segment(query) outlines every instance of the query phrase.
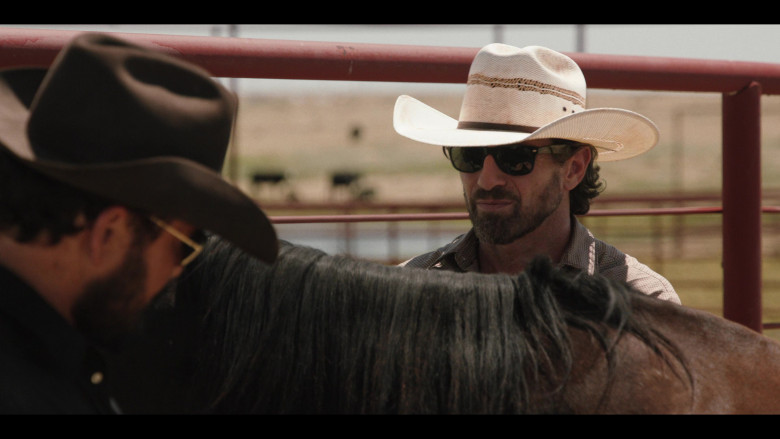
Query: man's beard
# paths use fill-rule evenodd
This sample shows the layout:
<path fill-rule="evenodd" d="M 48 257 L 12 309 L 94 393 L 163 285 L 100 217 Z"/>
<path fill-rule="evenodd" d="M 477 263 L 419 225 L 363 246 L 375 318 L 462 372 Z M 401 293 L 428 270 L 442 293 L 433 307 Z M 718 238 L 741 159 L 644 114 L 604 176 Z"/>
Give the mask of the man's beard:
<path fill-rule="evenodd" d="M 73 314 L 75 327 L 91 341 L 104 348 L 110 349 L 117 347 L 124 337 L 134 329 L 146 305 L 144 294 L 147 271 L 144 262 L 142 241 L 137 239 L 129 249 L 122 264 L 113 274 L 90 283 L 74 305 Z"/>
<path fill-rule="evenodd" d="M 471 198 L 464 195 L 469 213 L 476 235 L 480 242 L 498 245 L 508 244 L 527 235 L 537 229 L 559 206 L 563 199 L 563 194 L 560 190 L 560 178 L 558 174 L 554 174 L 542 192 L 536 198 L 535 203 L 527 203 L 526 207 L 519 196 L 499 187 L 489 190 L 478 189 L 474 191 Z M 480 199 L 506 199 L 514 202 L 511 212 L 504 214 L 489 212 L 479 212 L 475 202 Z"/>

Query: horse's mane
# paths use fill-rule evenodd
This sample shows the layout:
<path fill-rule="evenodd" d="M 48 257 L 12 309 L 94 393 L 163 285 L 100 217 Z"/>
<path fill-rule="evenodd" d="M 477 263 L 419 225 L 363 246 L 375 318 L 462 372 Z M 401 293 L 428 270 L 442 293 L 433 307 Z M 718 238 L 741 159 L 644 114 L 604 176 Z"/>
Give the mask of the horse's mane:
<path fill-rule="evenodd" d="M 180 396 L 179 401 L 188 401 L 190 410 L 221 413 L 513 413 L 566 412 L 570 410 L 563 395 L 575 360 L 570 340 L 571 329 L 585 331 L 610 360 L 616 340 L 625 335 L 635 336 L 661 353 L 671 347 L 630 312 L 637 293 L 604 278 L 564 273 L 544 259 L 536 260 L 519 276 L 441 272 L 381 265 L 294 245 L 282 245 L 277 263 L 270 266 L 249 257 L 228 243 L 212 238 L 199 264 L 180 278 L 173 308 L 156 310 L 157 324 L 167 329 L 163 346 L 176 346 L 176 375 L 183 383 L 164 382 L 166 399 L 187 387 L 192 393 Z"/>

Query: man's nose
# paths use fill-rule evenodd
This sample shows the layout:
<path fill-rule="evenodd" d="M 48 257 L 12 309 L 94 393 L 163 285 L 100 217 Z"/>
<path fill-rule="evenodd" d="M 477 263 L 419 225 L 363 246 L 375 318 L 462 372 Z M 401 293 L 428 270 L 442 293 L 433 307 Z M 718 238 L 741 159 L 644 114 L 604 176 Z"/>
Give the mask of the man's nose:
<path fill-rule="evenodd" d="M 499 168 L 493 156 L 491 155 L 487 155 L 484 160 L 482 169 L 480 171 L 479 177 L 477 181 L 478 186 L 483 189 L 488 190 L 498 186 L 504 186 L 506 183 L 506 179 L 507 175 Z"/>

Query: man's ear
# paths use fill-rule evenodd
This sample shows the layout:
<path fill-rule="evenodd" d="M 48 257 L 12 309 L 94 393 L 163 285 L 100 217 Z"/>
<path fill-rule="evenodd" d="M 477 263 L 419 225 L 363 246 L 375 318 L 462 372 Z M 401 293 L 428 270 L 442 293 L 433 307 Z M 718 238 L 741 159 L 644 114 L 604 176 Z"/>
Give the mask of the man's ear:
<path fill-rule="evenodd" d="M 592 150 L 588 147 L 581 147 L 566 161 L 565 170 L 563 181 L 565 189 L 569 191 L 577 187 L 584 177 L 587 171 L 588 166 L 592 159 Z"/>
<path fill-rule="evenodd" d="M 107 263 L 111 266 L 114 259 L 122 259 L 134 238 L 134 233 L 132 225 L 132 213 L 126 208 L 122 206 L 112 206 L 103 210 L 94 220 L 88 229 L 87 240 L 87 249 L 91 263 L 100 265 Z"/>

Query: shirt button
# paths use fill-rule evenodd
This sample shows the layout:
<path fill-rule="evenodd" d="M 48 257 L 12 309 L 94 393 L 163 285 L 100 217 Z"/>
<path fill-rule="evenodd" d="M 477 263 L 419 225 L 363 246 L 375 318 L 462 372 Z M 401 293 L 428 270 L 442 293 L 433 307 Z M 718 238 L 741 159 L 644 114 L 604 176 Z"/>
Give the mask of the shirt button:
<path fill-rule="evenodd" d="M 96 385 L 100 384 L 103 380 L 103 374 L 100 372 L 95 372 L 91 375 L 90 380 L 92 384 Z"/>

